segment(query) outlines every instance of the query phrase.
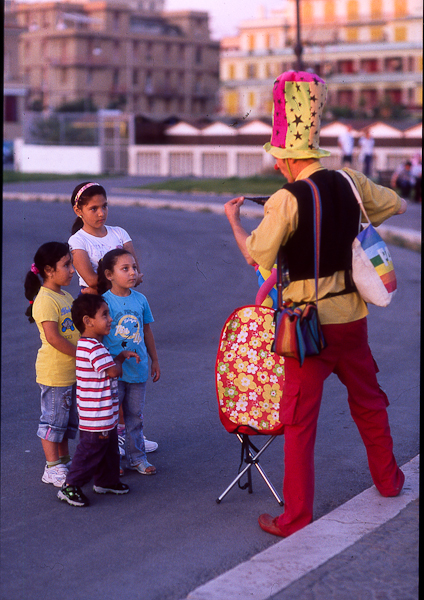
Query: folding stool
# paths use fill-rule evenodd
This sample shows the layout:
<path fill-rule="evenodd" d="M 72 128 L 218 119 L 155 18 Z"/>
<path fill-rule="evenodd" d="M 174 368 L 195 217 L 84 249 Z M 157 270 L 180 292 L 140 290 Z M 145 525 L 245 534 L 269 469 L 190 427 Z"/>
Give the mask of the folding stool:
<path fill-rule="evenodd" d="M 251 469 L 254 464 L 280 506 L 284 506 L 284 502 L 275 489 L 268 477 L 263 468 L 259 463 L 259 458 L 276 438 L 278 436 L 271 436 L 259 450 L 251 441 L 248 434 L 244 433 L 241 434 L 237 433 L 237 437 L 242 445 L 242 457 L 238 475 L 233 481 L 215 501 L 219 504 L 231 489 L 238 483 L 241 489 L 246 489 L 247 487 L 249 493 L 253 493 Z M 247 483 L 241 487 L 240 480 L 246 474 L 247 476 Z M 242 469 L 243 462 L 247 465 Z"/>

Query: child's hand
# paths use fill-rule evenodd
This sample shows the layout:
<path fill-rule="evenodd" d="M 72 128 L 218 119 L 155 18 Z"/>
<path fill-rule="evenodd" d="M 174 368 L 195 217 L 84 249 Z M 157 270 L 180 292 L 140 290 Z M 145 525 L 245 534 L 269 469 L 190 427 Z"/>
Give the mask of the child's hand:
<path fill-rule="evenodd" d="M 159 364 L 160 363 L 156 360 L 151 362 L 151 375 L 153 379 L 153 382 L 155 382 L 159 380 L 161 374 Z"/>
<path fill-rule="evenodd" d="M 119 362 L 122 364 L 125 360 L 133 357 L 135 358 L 137 363 L 140 363 L 140 358 L 139 356 L 136 352 L 127 350 L 125 351 L 120 352 L 120 354 L 113 358 L 115 362 Z"/>
<path fill-rule="evenodd" d="M 124 359 L 128 359 L 134 357 L 136 360 L 136 364 L 140 363 L 140 357 L 136 352 L 132 351 L 124 351 L 120 354 L 122 354 Z"/>

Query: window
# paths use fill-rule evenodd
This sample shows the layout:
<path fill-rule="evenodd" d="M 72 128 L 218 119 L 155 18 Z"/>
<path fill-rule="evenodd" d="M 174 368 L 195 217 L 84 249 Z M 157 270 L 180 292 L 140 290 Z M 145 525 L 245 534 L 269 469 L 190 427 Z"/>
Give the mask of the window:
<path fill-rule="evenodd" d="M 346 41 L 351 43 L 359 41 L 358 40 L 358 28 L 356 27 L 348 27 L 346 31 Z"/>
<path fill-rule="evenodd" d="M 304 1 L 300 3 L 301 15 L 301 22 L 306 24 L 308 23 L 312 23 L 313 21 L 313 5 L 312 0 L 302 0 Z"/>
<path fill-rule="evenodd" d="M 14 122 L 14 123 L 18 122 L 17 98 L 16 96 L 4 96 L 4 118 L 5 122 Z"/>
<path fill-rule="evenodd" d="M 230 80 L 234 80 L 235 78 L 235 65 L 231 63 L 231 64 L 228 65 L 228 79 Z"/>
<path fill-rule="evenodd" d="M 227 114 L 230 115 L 237 115 L 238 111 L 238 93 L 235 91 L 231 91 L 227 93 L 226 94 L 224 98 L 225 109 Z"/>
<path fill-rule="evenodd" d="M 255 94 L 254 92 L 249 92 L 248 95 L 248 107 L 251 108 L 255 107 L 256 103 L 256 99 Z"/>
<path fill-rule="evenodd" d="M 394 32 L 394 41 L 397 42 L 402 42 L 407 41 L 407 30 L 406 26 L 396 26 Z"/>
<path fill-rule="evenodd" d="M 365 59 L 361 60 L 361 70 L 366 73 L 373 73 L 378 72 L 378 64 L 377 59 Z"/>
<path fill-rule="evenodd" d="M 326 0 L 324 6 L 324 8 L 325 22 L 333 24 L 335 20 L 335 5 L 333 0 Z"/>
<path fill-rule="evenodd" d="M 390 72 L 401 72 L 402 70 L 402 58 L 400 57 L 391 57 L 384 60 L 384 67 L 385 71 Z"/>
<path fill-rule="evenodd" d="M 195 60 L 196 64 L 200 64 L 202 61 L 202 49 L 199 45 L 197 48 L 196 46 L 195 56 Z"/>
<path fill-rule="evenodd" d="M 384 30 L 382 26 L 371 26 L 370 29 L 370 38 L 372 42 L 382 41 L 384 38 Z"/>
<path fill-rule="evenodd" d="M 394 0 L 394 3 L 395 17 L 399 17 L 406 16 L 407 12 L 408 5 L 406 1 L 404 0 Z"/>
<path fill-rule="evenodd" d="M 355 20 L 358 18 L 359 12 L 359 5 L 358 0 L 348 0 L 347 5 L 347 12 L 348 20 Z"/>
<path fill-rule="evenodd" d="M 382 0 L 371 0 L 371 7 L 370 5 L 371 13 L 371 17 L 374 18 L 378 18 L 382 16 Z"/>
<path fill-rule="evenodd" d="M 375 107 L 377 105 L 378 101 L 378 97 L 377 90 L 375 89 L 366 89 L 361 92 L 361 104 L 363 104 L 366 109 L 370 109 Z"/>
<path fill-rule="evenodd" d="M 389 98 L 391 103 L 395 105 L 398 105 L 402 103 L 402 93 L 401 89 L 390 89 L 386 91 L 386 94 Z"/>
<path fill-rule="evenodd" d="M 247 78 L 250 79 L 255 79 L 257 76 L 257 68 L 256 64 L 248 64 L 247 67 Z"/>
<path fill-rule="evenodd" d="M 349 73 L 354 73 L 354 64 L 353 60 L 341 60 L 343 61 L 338 61 L 338 73 L 342 74 Z"/>
<path fill-rule="evenodd" d="M 351 90 L 340 90 L 337 94 L 337 104 L 340 106 L 352 107 L 353 105 L 353 91 Z"/>

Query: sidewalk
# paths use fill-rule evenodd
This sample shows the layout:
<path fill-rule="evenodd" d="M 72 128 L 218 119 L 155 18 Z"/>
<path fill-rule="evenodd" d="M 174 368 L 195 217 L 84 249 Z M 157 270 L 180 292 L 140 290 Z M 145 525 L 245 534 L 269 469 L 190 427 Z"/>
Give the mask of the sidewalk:
<path fill-rule="evenodd" d="M 408 600 L 418 600 L 419 455 L 402 467 L 406 477 L 402 493 L 397 498 L 383 498 L 373 486 L 336 509 L 289 537 L 284 539 L 242 564 L 191 592 L 185 600 Z"/>

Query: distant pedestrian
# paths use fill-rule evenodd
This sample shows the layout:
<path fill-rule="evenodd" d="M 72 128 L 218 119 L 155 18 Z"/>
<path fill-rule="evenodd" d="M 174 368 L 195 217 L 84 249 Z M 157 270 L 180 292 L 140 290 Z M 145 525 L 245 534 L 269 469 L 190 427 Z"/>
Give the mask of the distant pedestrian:
<path fill-rule="evenodd" d="M 342 153 L 342 160 L 341 158 L 342 167 L 347 164 L 352 166 L 354 145 L 354 138 L 352 134 L 353 128 L 351 125 L 348 125 L 346 130 L 339 136 L 338 140 L 338 144 L 341 149 Z"/>
<path fill-rule="evenodd" d="M 393 189 L 397 188 L 400 192 L 401 196 L 406 199 L 409 199 L 415 184 L 415 179 L 412 170 L 412 162 L 409 160 L 407 160 L 398 167 L 394 172 L 391 178 L 390 184 Z"/>
<path fill-rule="evenodd" d="M 106 189 L 97 182 L 83 182 L 76 186 L 71 197 L 71 203 L 74 211 L 77 216 L 72 228 L 72 234 L 68 241 L 71 248 L 74 264 L 79 276 L 79 281 L 82 293 L 97 293 L 97 287 L 98 279 L 97 274 L 98 262 L 108 251 L 118 248 L 124 248 L 134 257 L 137 267 L 137 275 L 135 287 L 141 283 L 143 278 L 131 238 L 124 228 L 106 225 L 108 214 L 108 207 Z M 125 437 L 125 429 L 123 416 L 121 412 L 118 428 L 119 437 L 122 442 L 121 449 L 124 453 Z M 154 452 L 159 447 L 156 442 L 145 439 L 146 452 Z"/>
<path fill-rule="evenodd" d="M 371 135 L 370 129 L 368 127 L 365 131 L 364 135 L 361 136 L 359 140 L 359 145 L 361 149 L 360 157 L 363 162 L 363 172 L 367 177 L 371 177 L 372 173 L 372 166 L 374 146 L 375 142 Z"/>
<path fill-rule="evenodd" d="M 77 403 L 79 418 L 79 441 L 64 484 L 58 494 L 58 498 L 74 506 L 83 507 L 89 505 L 89 501 L 80 488 L 94 477 L 94 492 L 101 493 L 126 494 L 130 488 L 119 481 L 119 453 L 117 429 L 119 405 L 117 390 L 117 377 L 121 375 L 123 361 L 133 356 L 139 362 L 137 354 L 130 351 L 123 351 L 113 358 L 102 343 L 103 337 L 109 333 L 112 321 L 107 304 L 101 295 L 85 294 L 78 297 L 72 305 L 71 314 L 76 327 L 81 333 L 76 352 Z"/>
<path fill-rule="evenodd" d="M 160 369 L 152 330 L 150 325 L 154 320 L 146 297 L 133 289 L 138 273 L 135 258 L 124 249 L 116 249 L 107 253 L 99 262 L 99 291 L 108 304 L 112 320 L 111 332 L 102 341 L 111 353 L 116 354 L 125 349 L 135 351 L 140 359 L 137 363 L 130 361 L 125 362 L 118 383 L 119 402 L 122 407 L 126 432 L 125 438 L 128 467 L 143 475 L 154 475 L 157 469 L 147 460 L 143 430 L 143 414 L 146 391 L 146 384 L 149 377 L 149 355 L 151 359 L 151 375 L 155 383 L 160 377 Z"/>
<path fill-rule="evenodd" d="M 30 304 L 26 312 L 30 322 L 36 322 L 39 332 L 42 346 L 38 351 L 36 362 L 36 380 L 41 389 L 41 414 L 37 434 L 41 439 L 46 461 L 42 482 L 60 487 L 65 480 L 71 459 L 69 452 L 68 439 L 75 439 L 78 427 L 78 420 L 75 395 L 75 364 L 76 346 L 79 336 L 71 316 L 72 296 L 61 288 L 70 285 L 75 270 L 72 264 L 72 258 L 68 244 L 59 242 L 48 242 L 39 247 L 35 255 L 33 263 L 25 278 L 25 297 L 29 300 Z"/>
<path fill-rule="evenodd" d="M 412 160 L 412 167 L 411 171 L 414 178 L 414 201 L 418 203 L 421 202 L 422 196 L 422 159 L 421 154 L 417 153 Z"/>

